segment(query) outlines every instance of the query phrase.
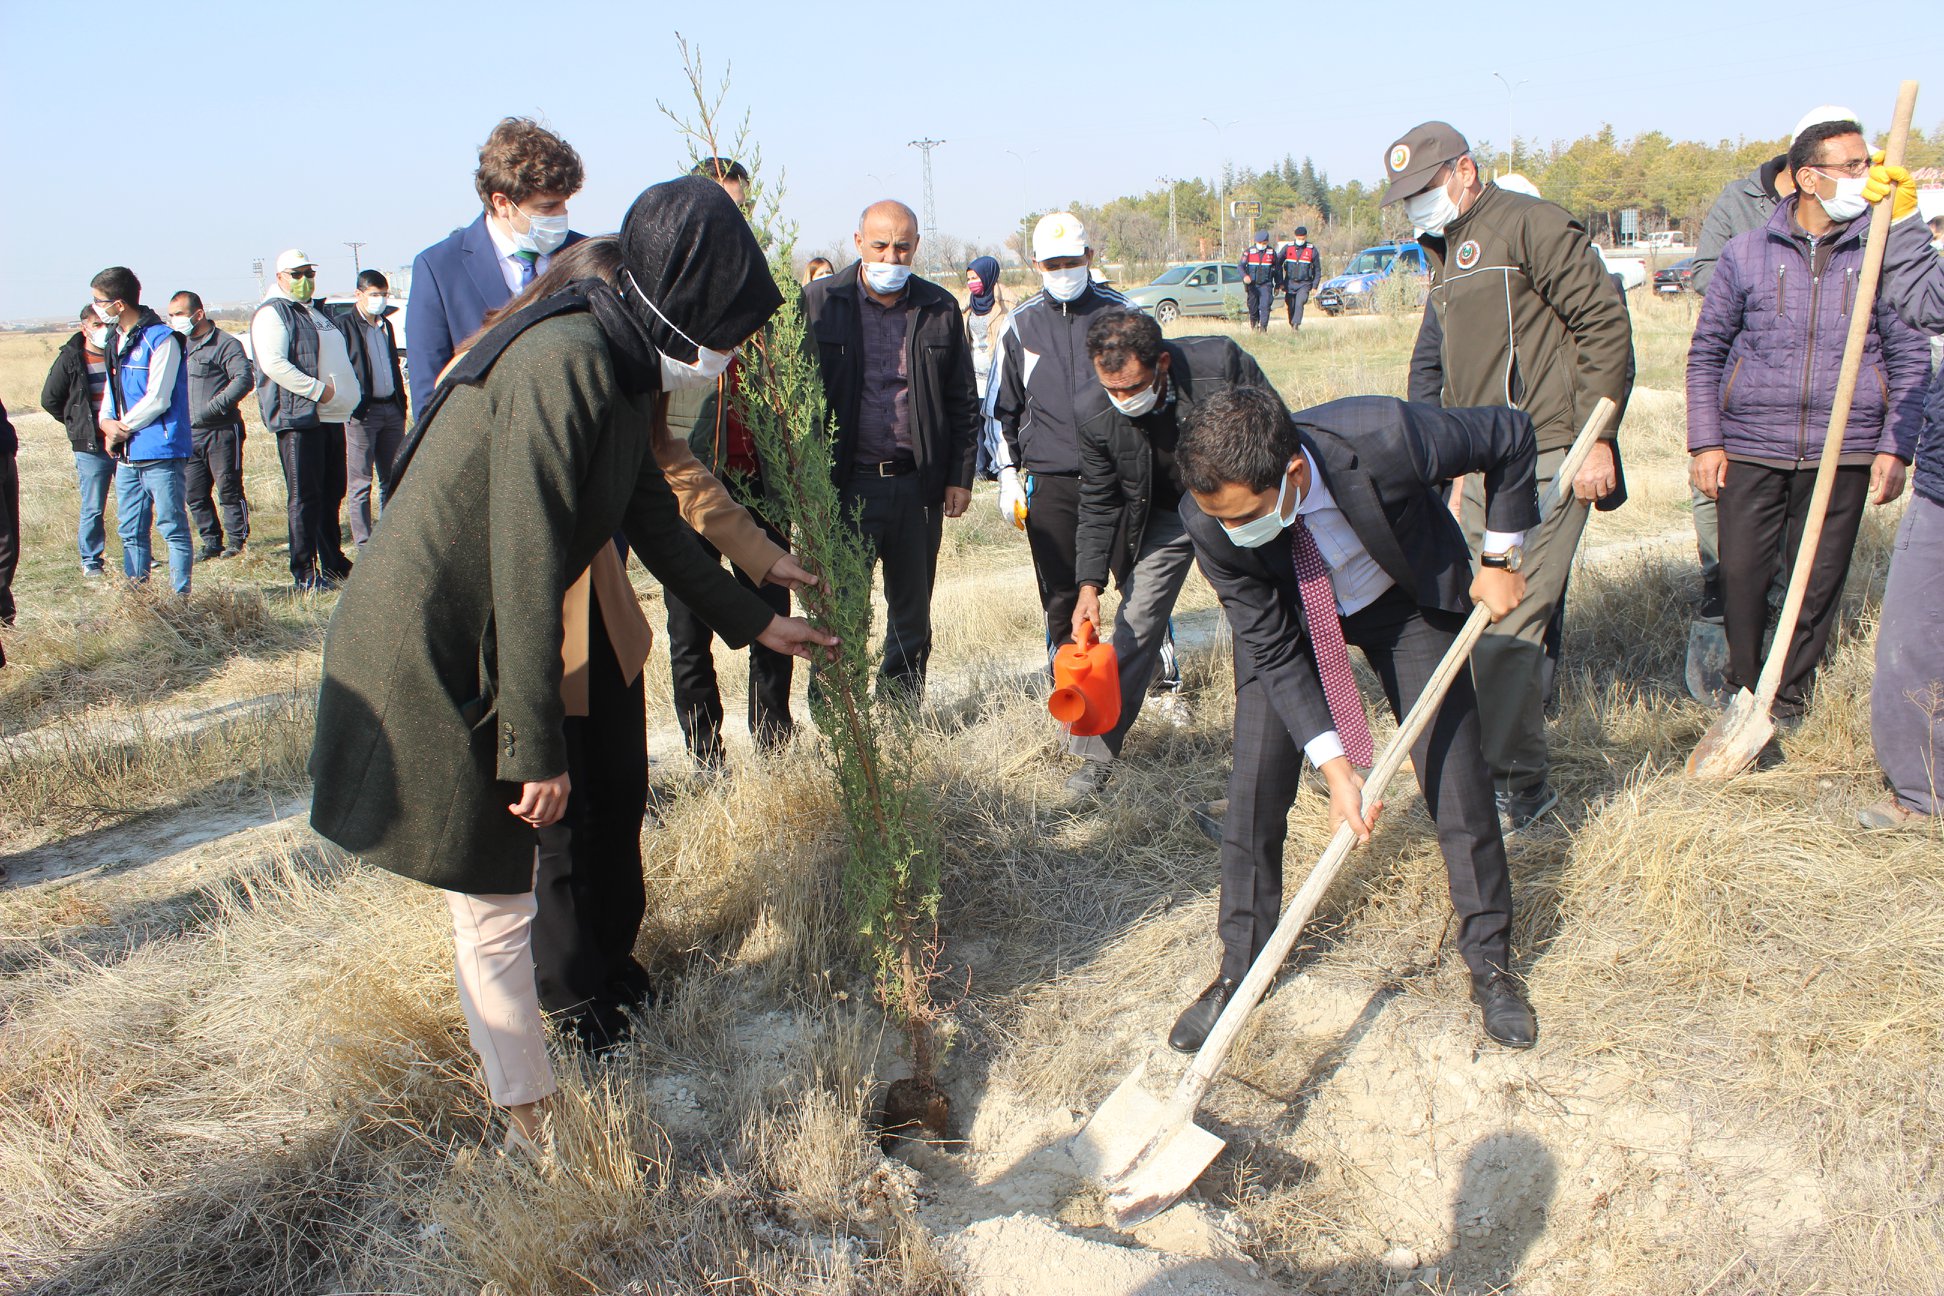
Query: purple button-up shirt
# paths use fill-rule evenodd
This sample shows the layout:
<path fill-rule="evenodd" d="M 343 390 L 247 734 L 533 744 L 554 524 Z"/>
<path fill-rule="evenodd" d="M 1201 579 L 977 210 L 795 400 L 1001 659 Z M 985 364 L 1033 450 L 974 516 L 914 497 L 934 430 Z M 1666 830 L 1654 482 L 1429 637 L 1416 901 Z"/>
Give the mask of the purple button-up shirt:
<path fill-rule="evenodd" d="M 879 303 L 860 285 L 862 340 L 862 381 L 855 463 L 866 466 L 912 454 L 909 420 L 909 368 L 907 338 L 911 309 L 907 291 L 888 307 Z"/>

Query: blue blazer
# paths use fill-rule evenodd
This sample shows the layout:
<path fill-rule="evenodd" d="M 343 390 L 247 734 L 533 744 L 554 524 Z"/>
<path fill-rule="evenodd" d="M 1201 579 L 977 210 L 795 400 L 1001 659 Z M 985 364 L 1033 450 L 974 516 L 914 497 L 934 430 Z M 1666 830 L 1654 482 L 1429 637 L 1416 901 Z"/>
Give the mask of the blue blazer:
<path fill-rule="evenodd" d="M 500 269 L 497 254 L 482 213 L 476 220 L 420 253 L 414 261 L 406 319 L 406 339 L 411 406 L 414 411 L 425 408 L 440 375 L 453 356 L 457 344 L 474 334 L 488 312 L 505 304 L 511 295 Z M 569 231 L 563 248 L 584 238 L 581 233 Z"/>

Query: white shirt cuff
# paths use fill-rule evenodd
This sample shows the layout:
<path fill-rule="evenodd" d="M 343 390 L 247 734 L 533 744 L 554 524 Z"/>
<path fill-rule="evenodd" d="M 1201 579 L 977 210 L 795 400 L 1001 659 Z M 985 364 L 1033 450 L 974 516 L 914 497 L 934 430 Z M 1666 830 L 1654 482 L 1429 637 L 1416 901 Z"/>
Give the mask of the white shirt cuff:
<path fill-rule="evenodd" d="M 1324 732 L 1309 740 L 1304 746 L 1305 753 L 1313 767 L 1320 769 L 1325 762 L 1345 754 L 1345 750 L 1337 732 L 1333 729 Z"/>
<path fill-rule="evenodd" d="M 1483 533 L 1480 549 L 1481 553 L 1494 554 L 1501 554 L 1514 547 L 1523 547 L 1526 532 L 1505 533 L 1488 530 Z"/>

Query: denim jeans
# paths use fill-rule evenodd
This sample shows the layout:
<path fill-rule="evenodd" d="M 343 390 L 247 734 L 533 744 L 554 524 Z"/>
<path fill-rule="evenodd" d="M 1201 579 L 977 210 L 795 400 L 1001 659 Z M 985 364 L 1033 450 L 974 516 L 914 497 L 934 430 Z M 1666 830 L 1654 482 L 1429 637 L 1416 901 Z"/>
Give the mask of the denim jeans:
<path fill-rule="evenodd" d="M 104 566 L 105 548 L 104 512 L 108 493 L 116 468 L 114 459 L 100 451 L 74 451 L 74 458 L 80 502 L 77 545 L 83 572 L 100 572 Z"/>
<path fill-rule="evenodd" d="M 178 593 L 189 593 L 194 552 L 185 496 L 185 458 L 121 462 L 117 467 L 115 480 L 118 499 L 118 529 L 123 545 L 124 572 L 130 580 L 140 584 L 147 581 L 151 562 L 150 533 L 151 524 L 161 531 L 168 550 L 172 589 Z"/>

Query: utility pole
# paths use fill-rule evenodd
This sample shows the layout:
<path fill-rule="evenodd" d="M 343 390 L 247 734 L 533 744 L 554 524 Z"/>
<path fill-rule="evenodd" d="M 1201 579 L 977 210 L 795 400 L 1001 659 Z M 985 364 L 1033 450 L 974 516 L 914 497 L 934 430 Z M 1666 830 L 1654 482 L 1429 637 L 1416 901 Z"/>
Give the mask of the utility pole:
<path fill-rule="evenodd" d="M 1503 73 L 1494 71 L 1492 75 L 1506 88 L 1508 96 L 1507 112 L 1508 130 L 1504 151 L 1506 160 L 1504 169 L 1509 172 L 1513 170 L 1515 165 L 1514 160 L 1515 134 L 1514 107 L 1516 87 L 1530 83 L 1525 78 L 1516 82 L 1510 81 Z"/>
<path fill-rule="evenodd" d="M 1223 133 L 1227 126 L 1238 124 L 1239 119 L 1219 123 L 1206 115 L 1200 119 L 1215 128 L 1218 136 L 1218 144 L 1223 146 L 1223 158 L 1221 167 L 1217 173 L 1217 214 L 1221 248 L 1221 260 L 1227 261 L 1226 240 L 1227 236 L 1226 187 L 1227 158 Z"/>
<path fill-rule="evenodd" d="M 260 257 L 252 260 L 252 272 L 256 280 L 258 289 L 258 300 L 262 300 L 267 294 L 264 272 L 264 261 Z"/>
<path fill-rule="evenodd" d="M 362 271 L 359 256 L 359 250 L 367 243 L 361 242 L 346 241 L 344 245 L 351 249 L 354 261 L 354 276 Z"/>
<path fill-rule="evenodd" d="M 1180 256 L 1177 217 L 1177 180 L 1168 176 L 1159 176 L 1157 180 L 1168 185 L 1169 211 L 1168 219 L 1169 231 L 1169 260 L 1178 260 Z"/>
<path fill-rule="evenodd" d="M 948 141 L 928 138 L 911 141 L 908 146 L 920 149 L 924 156 L 923 172 L 924 246 L 935 248 L 936 225 L 935 220 L 935 204 L 932 165 L 932 150 Z M 936 253 L 929 250 L 926 255 L 928 261 Z"/>

